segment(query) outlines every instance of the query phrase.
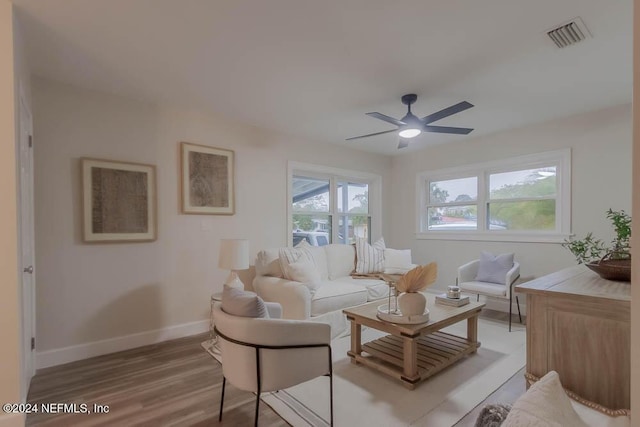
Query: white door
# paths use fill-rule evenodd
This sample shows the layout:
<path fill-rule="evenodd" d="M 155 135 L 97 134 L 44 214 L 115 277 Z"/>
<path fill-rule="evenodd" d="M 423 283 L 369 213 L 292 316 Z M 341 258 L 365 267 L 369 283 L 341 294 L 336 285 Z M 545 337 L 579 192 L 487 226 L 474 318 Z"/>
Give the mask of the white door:
<path fill-rule="evenodd" d="M 35 281 L 34 246 L 33 181 L 32 117 L 22 95 L 21 97 L 19 117 L 20 123 L 19 156 L 20 177 L 19 186 L 20 212 L 19 210 L 21 258 L 20 256 L 21 280 L 22 316 L 22 337 L 23 341 L 22 350 L 23 367 L 22 372 L 22 398 L 26 399 L 28 392 L 30 381 L 35 372 L 34 354 L 35 332 L 35 292 L 34 285 Z"/>

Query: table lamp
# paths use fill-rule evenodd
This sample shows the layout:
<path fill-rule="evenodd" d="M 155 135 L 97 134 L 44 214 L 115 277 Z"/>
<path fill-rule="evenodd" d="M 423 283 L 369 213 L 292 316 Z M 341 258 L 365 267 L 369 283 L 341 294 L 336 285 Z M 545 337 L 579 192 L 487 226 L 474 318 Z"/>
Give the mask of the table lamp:
<path fill-rule="evenodd" d="M 238 270 L 244 270 L 249 268 L 249 241 L 245 239 L 221 239 L 220 244 L 220 250 L 219 254 L 218 267 L 222 269 L 231 270 L 225 282 L 226 286 L 237 288 L 244 289 L 244 286 L 238 277 L 235 271 Z"/>

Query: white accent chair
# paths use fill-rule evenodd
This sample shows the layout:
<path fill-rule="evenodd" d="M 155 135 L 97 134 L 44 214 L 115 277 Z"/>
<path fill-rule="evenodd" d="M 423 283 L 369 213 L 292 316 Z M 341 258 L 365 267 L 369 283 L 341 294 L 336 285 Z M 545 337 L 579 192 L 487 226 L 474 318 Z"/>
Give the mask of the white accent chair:
<path fill-rule="evenodd" d="M 329 376 L 330 422 L 333 426 L 333 380 L 332 376 L 331 333 L 331 325 L 310 321 L 280 319 L 282 311 L 280 304 L 266 303 L 271 318 L 253 318 L 230 315 L 222 310 L 221 303 L 215 303 L 213 310 L 215 329 L 221 346 L 223 375 L 223 381 L 220 404 L 219 422 L 222 418 L 225 388 L 227 379 L 236 387 L 242 390 L 256 393 L 255 417 L 254 422 L 257 427 L 261 392 L 275 391 L 299 384 L 320 376 Z"/>
<path fill-rule="evenodd" d="M 513 287 L 520 278 L 520 263 L 514 262 L 513 266 L 506 274 L 505 281 L 506 285 L 494 283 L 477 281 L 475 280 L 477 275 L 480 261 L 475 260 L 458 267 L 457 284 L 464 292 L 477 294 L 478 301 L 480 295 L 493 298 L 509 300 L 509 332 L 511 332 L 511 322 L 513 291 Z M 520 323 L 522 322 L 518 298 L 516 294 L 516 299 L 517 307 Z"/>

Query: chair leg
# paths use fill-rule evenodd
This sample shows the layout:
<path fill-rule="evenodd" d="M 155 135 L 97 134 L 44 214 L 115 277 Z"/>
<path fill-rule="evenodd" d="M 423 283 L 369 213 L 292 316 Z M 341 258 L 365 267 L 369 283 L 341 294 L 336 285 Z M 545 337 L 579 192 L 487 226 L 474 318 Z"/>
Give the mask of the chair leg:
<path fill-rule="evenodd" d="M 259 408 L 260 396 L 260 392 L 258 389 L 258 391 L 256 394 L 256 398 L 255 417 L 254 426 L 257 427 L 258 427 L 258 420 Z"/>
<path fill-rule="evenodd" d="M 509 332 L 511 332 L 512 314 L 512 301 L 513 295 L 514 294 L 510 293 L 510 297 L 509 302 L 510 300 L 509 307 Z"/>
<path fill-rule="evenodd" d="M 517 294 L 516 296 L 517 308 L 518 310 L 519 320 L 521 324 L 523 323 L 522 320 L 522 318 L 519 305 L 519 300 Z"/>
<path fill-rule="evenodd" d="M 331 350 L 330 346 L 328 350 L 329 352 L 329 369 L 330 391 L 330 426 L 333 427 L 334 416 L 333 413 L 333 380 L 332 357 Z"/>
<path fill-rule="evenodd" d="M 221 395 L 220 405 L 219 416 L 219 422 L 221 421 L 222 417 L 223 410 L 224 396 L 225 392 L 226 378 L 223 376 L 222 390 Z"/>
<path fill-rule="evenodd" d="M 479 294 L 477 294 L 477 302 L 479 302 Z"/>

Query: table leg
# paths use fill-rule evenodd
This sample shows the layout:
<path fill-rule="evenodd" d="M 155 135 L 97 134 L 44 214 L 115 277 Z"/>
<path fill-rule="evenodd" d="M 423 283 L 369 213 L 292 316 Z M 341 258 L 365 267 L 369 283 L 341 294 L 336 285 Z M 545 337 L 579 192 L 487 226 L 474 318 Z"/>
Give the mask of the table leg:
<path fill-rule="evenodd" d="M 362 351 L 361 340 L 361 325 L 356 322 L 355 319 L 349 319 L 351 323 L 351 350 L 347 353 L 351 358 L 351 363 L 357 364 L 355 357 L 360 356 Z"/>
<path fill-rule="evenodd" d="M 478 313 L 477 315 L 467 318 L 467 338 L 470 343 L 478 343 Z M 471 353 L 477 353 L 477 348 Z"/>
<path fill-rule="evenodd" d="M 408 380 L 415 380 L 418 376 L 417 351 L 417 340 L 413 338 L 403 337 L 403 360 L 404 364 L 403 369 L 403 376 Z"/>

